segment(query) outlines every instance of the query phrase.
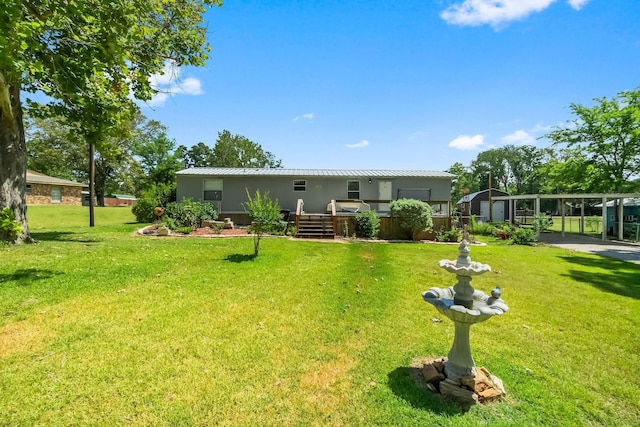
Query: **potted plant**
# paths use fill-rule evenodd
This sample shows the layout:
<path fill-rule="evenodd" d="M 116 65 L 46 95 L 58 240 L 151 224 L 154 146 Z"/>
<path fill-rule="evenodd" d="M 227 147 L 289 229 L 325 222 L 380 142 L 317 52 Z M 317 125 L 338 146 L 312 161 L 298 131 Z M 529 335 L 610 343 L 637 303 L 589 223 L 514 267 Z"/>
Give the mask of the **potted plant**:
<path fill-rule="evenodd" d="M 507 223 L 498 226 L 496 226 L 495 232 L 495 236 L 503 240 L 506 240 L 510 238 L 513 231 L 513 229 L 511 225 Z"/>

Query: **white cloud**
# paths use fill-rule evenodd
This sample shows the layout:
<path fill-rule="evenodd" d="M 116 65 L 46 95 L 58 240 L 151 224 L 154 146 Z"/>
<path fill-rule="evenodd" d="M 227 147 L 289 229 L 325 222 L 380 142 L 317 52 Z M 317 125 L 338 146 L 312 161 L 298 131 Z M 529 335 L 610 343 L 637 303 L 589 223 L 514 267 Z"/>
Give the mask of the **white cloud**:
<path fill-rule="evenodd" d="M 502 142 L 508 144 L 512 144 L 523 145 L 532 144 L 535 142 L 535 138 L 526 131 L 524 130 L 518 130 L 514 132 L 501 138 Z"/>
<path fill-rule="evenodd" d="M 199 95 L 204 93 L 202 89 L 200 80 L 190 77 L 181 82 L 177 82 L 176 88 L 182 91 L 181 93 L 192 95 Z"/>
<path fill-rule="evenodd" d="M 179 77 L 180 71 L 179 67 L 176 66 L 174 62 L 166 61 L 160 73 L 155 74 L 150 77 L 150 82 L 151 86 L 157 88 L 163 86 L 169 85 L 173 81 Z"/>
<path fill-rule="evenodd" d="M 305 113 L 294 118 L 293 121 L 297 121 L 303 119 L 307 120 L 311 120 L 314 119 L 315 115 L 314 113 Z"/>
<path fill-rule="evenodd" d="M 369 141 L 365 140 L 355 144 L 346 144 L 345 147 L 350 148 L 362 148 L 367 147 L 370 143 Z"/>
<path fill-rule="evenodd" d="M 568 0 L 568 2 L 572 8 L 576 9 L 574 10 L 579 10 L 583 8 L 590 0 Z"/>
<path fill-rule="evenodd" d="M 181 69 L 172 62 L 167 60 L 161 72 L 150 77 L 150 81 L 151 87 L 158 91 L 147 104 L 152 107 L 162 106 L 171 95 L 181 94 L 192 95 L 199 95 L 204 93 L 200 80 L 192 77 L 180 80 Z"/>
<path fill-rule="evenodd" d="M 454 148 L 461 150 L 473 150 L 477 149 L 484 144 L 484 135 L 476 135 L 472 136 L 464 135 L 460 135 L 448 144 L 449 147 Z"/>
<path fill-rule="evenodd" d="M 528 130 L 530 131 L 527 132 L 533 133 L 548 132 L 552 130 L 553 128 L 553 126 L 546 126 L 539 123 L 532 128 Z"/>
<path fill-rule="evenodd" d="M 475 26 L 488 24 L 496 28 L 503 26 L 508 22 L 524 18 L 533 13 L 540 12 L 558 0 L 464 0 L 463 2 L 454 4 L 443 11 L 440 15 L 447 23 L 455 25 L 470 26 Z M 567 0 L 571 7 L 578 11 L 591 0 Z"/>

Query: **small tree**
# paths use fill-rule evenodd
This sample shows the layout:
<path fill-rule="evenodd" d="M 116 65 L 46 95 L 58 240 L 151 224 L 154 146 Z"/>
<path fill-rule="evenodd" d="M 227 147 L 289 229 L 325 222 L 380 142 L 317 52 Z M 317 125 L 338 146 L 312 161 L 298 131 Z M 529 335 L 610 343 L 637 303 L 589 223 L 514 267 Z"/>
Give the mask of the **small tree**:
<path fill-rule="evenodd" d="M 272 201 L 268 196 L 268 192 L 261 194 L 259 190 L 256 190 L 255 194 L 252 198 L 247 188 L 246 190 L 248 201 L 242 204 L 251 221 L 251 226 L 254 236 L 254 254 L 256 257 L 259 253 L 259 245 L 263 234 L 271 230 L 273 226 L 280 218 L 280 208 L 277 201 Z"/>
<path fill-rule="evenodd" d="M 390 202 L 390 209 L 391 217 L 398 221 L 399 227 L 411 234 L 412 239 L 415 239 L 418 233 L 432 229 L 433 225 L 433 212 L 432 208 L 428 203 L 413 199 L 400 199 Z"/>
<path fill-rule="evenodd" d="M 533 222 L 533 229 L 535 233 L 546 232 L 553 224 L 552 219 L 542 212 L 538 214 L 534 215 Z"/>

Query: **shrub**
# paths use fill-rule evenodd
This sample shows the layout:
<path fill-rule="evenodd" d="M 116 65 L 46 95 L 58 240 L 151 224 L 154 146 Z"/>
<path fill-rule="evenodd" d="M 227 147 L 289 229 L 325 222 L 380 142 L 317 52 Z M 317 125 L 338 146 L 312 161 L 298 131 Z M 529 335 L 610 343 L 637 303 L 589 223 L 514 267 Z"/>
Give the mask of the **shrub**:
<path fill-rule="evenodd" d="M 272 224 L 271 233 L 277 235 L 285 235 L 288 231 L 288 222 L 281 219 L 279 219 Z"/>
<path fill-rule="evenodd" d="M 397 220 L 400 228 L 410 233 L 414 240 L 419 232 L 431 230 L 433 226 L 433 210 L 429 204 L 415 199 L 401 199 L 390 202 L 390 209 L 391 217 Z"/>
<path fill-rule="evenodd" d="M 371 210 L 369 211 L 361 212 L 356 215 L 355 220 L 355 232 L 357 237 L 369 238 L 373 238 L 378 236 L 379 231 L 380 227 L 380 219 L 375 211 Z"/>
<path fill-rule="evenodd" d="M 453 227 L 449 230 L 445 230 L 442 226 L 439 231 L 436 232 L 436 241 L 441 242 L 458 242 L 462 235 L 462 231 L 460 229 Z"/>
<path fill-rule="evenodd" d="M 157 206 L 166 207 L 168 203 L 175 200 L 175 188 L 169 185 L 163 184 L 158 184 L 153 186 L 148 190 L 143 192 L 132 208 L 132 212 L 136 218 L 136 221 L 140 223 L 150 223 L 157 219 L 152 211 Z"/>
<path fill-rule="evenodd" d="M 471 216 L 471 225 L 470 232 L 479 235 L 491 236 L 495 235 L 496 228 L 493 224 L 486 222 L 478 223 L 475 218 L 475 216 Z"/>
<path fill-rule="evenodd" d="M 203 220 L 215 220 L 217 217 L 217 212 L 211 203 L 206 202 L 194 201 L 190 198 L 186 198 L 181 202 L 172 202 L 167 204 L 164 216 L 173 220 L 176 228 L 169 227 L 173 229 L 190 227 L 192 229 L 199 227 Z"/>
<path fill-rule="evenodd" d="M 10 208 L 6 207 L 0 211 L 0 238 L 7 242 L 14 242 L 22 231 L 21 224 L 15 221 L 15 216 L 13 211 Z"/>
<path fill-rule="evenodd" d="M 511 240 L 513 244 L 524 245 L 532 245 L 536 242 L 535 233 L 533 229 L 529 228 L 517 228 L 511 235 Z"/>
<path fill-rule="evenodd" d="M 186 226 L 184 227 L 177 227 L 176 231 L 183 234 L 189 234 L 194 229 L 191 227 Z"/>

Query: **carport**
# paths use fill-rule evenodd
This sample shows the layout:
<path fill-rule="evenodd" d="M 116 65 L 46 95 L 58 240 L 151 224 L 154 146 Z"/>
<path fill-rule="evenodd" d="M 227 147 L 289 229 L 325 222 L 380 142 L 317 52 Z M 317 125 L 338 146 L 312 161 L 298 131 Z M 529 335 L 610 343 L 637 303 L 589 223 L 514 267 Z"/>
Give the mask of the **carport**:
<path fill-rule="evenodd" d="M 584 220 L 585 216 L 584 209 L 584 204 L 585 200 L 597 200 L 601 201 L 603 206 L 602 213 L 602 219 L 603 223 L 602 232 L 602 241 L 606 240 L 607 209 L 606 208 L 607 202 L 611 200 L 617 200 L 617 205 L 622 206 L 625 198 L 640 198 L 640 193 L 595 193 L 593 194 L 533 194 L 527 195 L 497 196 L 492 198 L 492 200 L 503 200 L 509 202 L 510 218 L 510 222 L 513 223 L 515 216 L 515 211 L 516 201 L 521 200 L 534 200 L 535 204 L 534 211 L 536 215 L 540 213 L 540 199 L 549 199 L 560 200 L 562 207 L 569 200 L 581 200 L 581 207 L 580 234 L 584 234 Z M 623 209 L 618 209 L 618 226 L 617 235 L 619 240 L 623 240 Z M 562 222 L 561 227 L 561 236 L 565 237 L 565 210 L 564 207 L 561 211 Z"/>

